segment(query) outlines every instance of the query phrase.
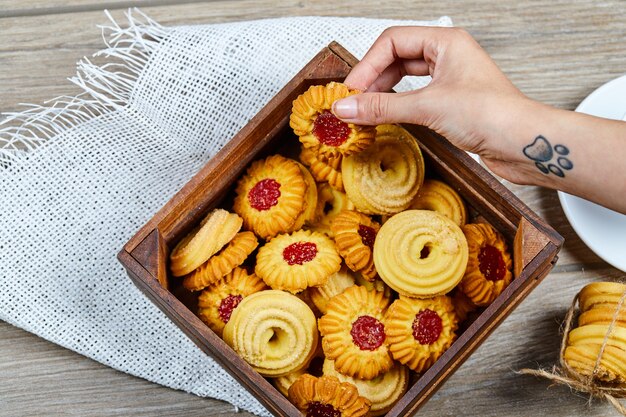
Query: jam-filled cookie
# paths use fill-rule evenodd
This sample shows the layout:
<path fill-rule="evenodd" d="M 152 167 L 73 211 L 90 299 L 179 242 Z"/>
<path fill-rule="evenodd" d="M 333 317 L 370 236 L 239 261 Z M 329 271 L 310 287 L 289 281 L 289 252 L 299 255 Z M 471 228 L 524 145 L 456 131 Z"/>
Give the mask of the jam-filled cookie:
<path fill-rule="evenodd" d="M 198 299 L 198 316 L 205 323 L 217 334 L 221 337 L 224 326 L 229 320 L 233 311 L 241 301 L 245 297 L 256 292 L 268 289 L 264 282 L 254 274 L 248 274 L 245 269 L 237 267 L 217 282 L 202 291 Z"/>
<path fill-rule="evenodd" d="M 290 120 L 290 125 L 304 147 L 312 149 L 327 157 L 335 157 L 341 154 L 348 155 L 359 152 L 366 148 L 374 141 L 375 131 L 372 126 L 362 126 L 346 123 L 335 117 L 331 110 L 332 104 L 337 100 L 359 92 L 350 90 L 342 83 L 332 82 L 324 86 L 319 85 L 310 87 L 307 91 L 294 100 Z"/>
<path fill-rule="evenodd" d="M 340 154 L 336 156 L 328 157 L 317 153 L 314 149 L 308 148 L 303 146 L 299 157 L 301 162 L 308 167 L 312 175 L 316 181 L 329 184 L 332 188 L 342 192 L 344 191 L 341 170 L 342 155 Z"/>
<path fill-rule="evenodd" d="M 288 235 L 280 235 L 272 239 L 259 249 L 256 260 L 255 273 L 274 289 L 288 291 L 292 293 L 297 293 L 308 287 L 323 285 L 331 275 L 340 270 L 341 260 L 332 241 L 326 236 L 318 232 L 301 230 Z"/>
<path fill-rule="evenodd" d="M 448 185 L 441 181 L 430 179 L 426 179 L 423 183 L 414 199 L 410 205 L 409 209 L 423 209 L 436 211 L 454 221 L 457 225 L 462 226 L 467 222 L 467 213 L 465 205 L 458 193 Z"/>
<path fill-rule="evenodd" d="M 376 214 L 387 215 L 400 212 L 408 208 L 423 182 L 425 170 L 423 157 L 416 141 L 406 130 L 394 125 L 382 125 L 376 127 L 376 141 L 364 151 L 344 158 L 342 162 L 342 177 L 347 196 L 355 205 L 358 210 L 366 214 Z"/>
<path fill-rule="evenodd" d="M 263 376 L 272 377 L 282 376 L 306 367 L 315 354 L 319 338 L 315 316 L 309 307 L 297 297 L 284 291 L 267 290 L 257 292 L 242 299 L 223 329 L 223 339 L 238 354 Z"/>
<path fill-rule="evenodd" d="M 467 241 L 460 227 L 443 215 L 430 210 L 408 210 L 393 216 L 382 225 L 377 235 L 374 247 L 374 262 L 378 273 L 385 283 L 401 294 L 414 297 L 425 298 L 448 293 L 460 282 L 466 269 L 468 258 Z"/>
<path fill-rule="evenodd" d="M 333 376 L 337 378 L 342 382 L 347 382 L 356 386 L 360 395 L 367 399 L 371 402 L 370 416 L 374 417 L 386 414 L 404 394 L 407 390 L 409 379 L 409 373 L 408 368 L 399 364 L 395 364 L 390 370 L 379 376 L 370 380 L 355 379 L 344 375 L 336 371 L 334 361 L 326 359 L 323 365 L 323 374 L 327 376 Z"/>
<path fill-rule="evenodd" d="M 236 267 L 242 264 L 251 253 L 255 250 L 258 245 L 257 237 L 251 232 L 240 232 L 219 252 L 210 258 L 206 262 L 196 269 L 183 280 L 183 286 L 191 291 L 198 291 L 216 282 L 230 272 Z"/>
<path fill-rule="evenodd" d="M 173 276 L 177 277 L 186 275 L 201 265 L 217 252 L 225 245 L 232 240 L 236 233 L 241 229 L 242 223 L 242 219 L 236 214 L 230 213 L 222 209 L 215 209 L 208 214 L 201 222 L 199 226 L 181 240 L 175 247 L 170 256 L 170 269 Z"/>
<path fill-rule="evenodd" d="M 420 374 L 431 366 L 452 343 L 456 337 L 455 332 L 457 328 L 457 317 L 450 297 L 443 295 L 428 299 L 417 299 L 401 296 L 388 308 L 384 321 L 389 349 L 394 359 Z"/>
<path fill-rule="evenodd" d="M 368 415 L 370 407 L 370 401 L 359 395 L 358 389 L 354 385 L 347 382 L 341 382 L 336 377 L 330 376 L 323 376 L 318 378 L 308 374 L 304 374 L 295 381 L 288 391 L 288 398 L 305 416 L 310 417 L 330 416 L 331 417 L 359 417 Z"/>
<path fill-rule="evenodd" d="M 389 302 L 382 292 L 369 291 L 363 287 L 353 286 L 330 300 L 327 306 L 327 313 L 318 320 L 319 331 L 322 336 L 322 347 L 327 358 L 334 360 L 337 371 L 349 376 L 361 379 L 371 379 L 389 370 L 394 363 L 385 343 L 385 327 L 382 321 Z"/>
<path fill-rule="evenodd" d="M 332 238 L 334 234 L 331 227 L 333 221 L 343 210 L 353 210 L 354 206 L 343 192 L 333 189 L 327 184 L 323 183 L 318 186 L 318 201 L 315 221 L 311 222 L 306 228 L 317 231 L 325 234 Z"/>
<path fill-rule="evenodd" d="M 469 297 L 473 303 L 479 306 L 485 306 L 490 304 L 510 283 L 513 278 L 511 270 L 512 266 L 512 261 L 503 237 L 490 224 L 466 224 L 462 229 L 466 237 L 469 251 L 469 258 L 464 276 L 458 288 Z"/>
<path fill-rule="evenodd" d="M 301 228 L 305 221 L 313 219 L 317 202 L 317 189 L 313 179 L 305 167 L 296 161 L 278 155 L 274 155 L 265 159 L 253 162 L 238 183 L 233 208 L 243 219 L 244 227 L 264 239 L 268 239 L 280 233 L 287 233 Z"/>
<path fill-rule="evenodd" d="M 331 229 L 333 233 L 337 250 L 344 259 L 348 267 L 352 270 L 359 273 L 369 281 L 373 281 L 377 276 L 376 268 L 374 264 L 373 250 L 376 236 L 381 226 L 369 217 L 356 211 L 350 210 L 345 210 L 334 218 L 331 224 Z"/>

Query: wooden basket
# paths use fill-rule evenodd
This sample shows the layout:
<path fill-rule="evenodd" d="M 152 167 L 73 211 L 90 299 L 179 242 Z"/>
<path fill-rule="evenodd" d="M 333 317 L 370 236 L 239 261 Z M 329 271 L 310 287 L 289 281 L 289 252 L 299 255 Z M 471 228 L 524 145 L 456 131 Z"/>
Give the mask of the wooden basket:
<path fill-rule="evenodd" d="M 194 314 L 195 299 L 183 291 L 178 280 L 168 283 L 167 268 L 169 250 L 212 209 L 220 204 L 233 191 L 233 185 L 251 161 L 276 151 L 282 139 L 295 140 L 288 124 L 292 101 L 310 86 L 344 79 L 357 60 L 340 45 L 333 42 L 316 56 L 213 158 L 125 245 L 118 256 L 134 283 L 179 327 L 205 352 L 210 355 L 276 416 L 300 416 L 299 411 L 263 377 L 255 371 Z M 417 411 L 441 385 L 548 273 L 556 261 L 563 238 L 469 156 L 452 145 L 444 138 L 424 127 L 415 125 L 402 125 L 417 138 L 429 171 L 434 172 L 457 191 L 466 201 L 474 219 L 479 217 L 495 226 L 513 247 L 515 278 L 505 291 L 468 326 L 449 349 L 412 385 L 404 396 L 385 416 L 392 417 L 409 415 Z"/>

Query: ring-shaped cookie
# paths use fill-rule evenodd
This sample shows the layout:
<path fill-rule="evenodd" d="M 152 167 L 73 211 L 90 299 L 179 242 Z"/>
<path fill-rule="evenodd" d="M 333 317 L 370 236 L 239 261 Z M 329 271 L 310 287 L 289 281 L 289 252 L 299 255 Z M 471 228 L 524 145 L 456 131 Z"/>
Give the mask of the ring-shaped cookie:
<path fill-rule="evenodd" d="M 419 373 L 429 368 L 450 346 L 455 339 L 458 320 L 450 297 L 443 295 L 428 299 L 416 299 L 402 296 L 393 302 L 387 311 L 384 321 L 389 349 L 394 359 Z"/>
<path fill-rule="evenodd" d="M 170 255 L 170 269 L 174 277 L 183 276 L 191 272 L 204 263 L 230 241 L 241 228 L 242 224 L 242 219 L 236 214 L 228 212 L 222 209 L 215 209 L 209 213 L 193 231 L 186 236 L 175 246 Z"/>
<path fill-rule="evenodd" d="M 278 235 L 259 249 L 256 260 L 255 273 L 274 289 L 288 291 L 292 293 L 297 293 L 311 286 L 323 285 L 331 275 L 340 270 L 341 260 L 331 239 L 322 233 L 311 231 L 300 230 L 288 235 Z"/>
<path fill-rule="evenodd" d="M 337 378 L 341 381 L 350 383 L 356 386 L 360 395 L 371 402 L 371 406 L 369 416 L 375 417 L 386 414 L 405 393 L 408 387 L 409 373 L 408 368 L 399 364 L 395 364 L 390 370 L 379 376 L 371 380 L 364 380 L 352 378 L 344 375 L 336 371 L 334 361 L 326 359 L 323 365 L 323 374 L 329 376 L 333 376 Z"/>
<path fill-rule="evenodd" d="M 370 126 L 362 126 L 346 123 L 335 117 L 331 111 L 332 104 L 337 100 L 358 93 L 358 91 L 350 90 L 342 83 L 332 82 L 324 86 L 311 86 L 308 90 L 293 101 L 292 112 L 290 116 L 290 125 L 304 147 L 313 149 L 317 152 L 328 157 L 335 157 L 341 154 L 348 155 L 359 152 L 366 148 L 374 141 L 375 129 Z"/>
<path fill-rule="evenodd" d="M 217 282 L 203 290 L 198 297 L 198 316 L 205 323 L 217 334 L 221 337 L 224 326 L 229 320 L 234 310 L 238 305 L 242 299 L 251 294 L 264 290 L 269 289 L 262 280 L 254 274 L 248 274 L 245 269 L 236 267 L 229 273 Z"/>
<path fill-rule="evenodd" d="M 360 286 L 353 286 L 334 297 L 328 302 L 326 314 L 319 319 L 318 326 L 322 339 L 322 347 L 327 358 L 334 360 L 337 371 L 349 376 L 361 379 L 372 379 L 389 370 L 394 363 L 385 344 L 385 329 L 382 321 L 389 302 L 382 292 L 370 291 Z"/>
<path fill-rule="evenodd" d="M 360 417 L 368 415 L 370 407 L 370 401 L 359 395 L 358 389 L 354 385 L 347 382 L 341 382 L 336 377 L 330 376 L 322 376 L 318 378 L 308 374 L 304 374 L 295 381 L 288 391 L 288 399 L 306 416 L 319 416 Z"/>
<path fill-rule="evenodd" d="M 413 297 L 424 298 L 447 293 L 459 283 L 464 274 L 468 259 L 467 241 L 461 229 L 451 220 L 436 212 L 425 210 L 408 210 L 393 216 L 382 225 L 377 235 L 374 247 L 374 262 L 378 273 L 385 283 L 401 294 Z"/>
<path fill-rule="evenodd" d="M 379 214 L 383 215 L 398 213 L 408 208 L 423 182 L 425 170 L 423 157 L 416 141 L 406 130 L 394 125 L 382 125 L 376 127 L 377 134 L 375 142 L 363 152 L 343 158 L 342 165 L 343 184 L 349 199 L 354 203 L 358 210 L 366 214 Z"/>
<path fill-rule="evenodd" d="M 463 232 L 467 240 L 469 256 L 466 270 L 459 286 L 460 290 L 469 297 L 472 302 L 478 306 L 487 306 L 509 285 L 513 278 L 512 271 L 512 261 L 505 240 L 492 225 L 479 223 L 481 224 L 467 224 L 462 227 Z"/>
<path fill-rule="evenodd" d="M 251 253 L 257 248 L 258 242 L 256 236 L 251 232 L 240 232 L 219 252 L 207 260 L 206 262 L 196 269 L 183 280 L 183 286 L 191 291 L 198 291 L 216 282 L 233 270 L 236 267 L 242 264 Z"/>
<path fill-rule="evenodd" d="M 299 298 L 283 291 L 268 290 L 255 293 L 244 298 L 233 312 L 223 331 L 223 339 L 238 354 L 263 376 L 274 377 L 282 376 L 306 367 L 314 355 L 318 344 L 318 333 L 316 319 L 310 308 Z"/>
<path fill-rule="evenodd" d="M 409 209 L 423 209 L 436 211 L 454 221 L 457 225 L 462 226 L 466 224 L 467 218 L 467 211 L 463 201 L 457 192 L 444 182 L 432 179 L 426 179 L 419 189 L 417 194 L 410 205 Z"/>

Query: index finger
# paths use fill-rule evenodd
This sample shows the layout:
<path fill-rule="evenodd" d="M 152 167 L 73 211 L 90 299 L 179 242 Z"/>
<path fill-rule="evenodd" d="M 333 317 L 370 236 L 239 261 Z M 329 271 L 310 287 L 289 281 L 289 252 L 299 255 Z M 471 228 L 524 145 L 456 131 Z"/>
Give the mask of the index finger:
<path fill-rule="evenodd" d="M 440 34 L 445 28 L 410 26 L 395 26 L 387 29 L 379 36 L 362 59 L 352 70 L 344 82 L 348 87 L 364 91 L 368 89 L 389 65 L 399 59 L 426 59 L 426 63 L 430 53 L 426 45 Z M 429 75 L 427 70 L 426 73 L 412 74 L 410 75 Z"/>

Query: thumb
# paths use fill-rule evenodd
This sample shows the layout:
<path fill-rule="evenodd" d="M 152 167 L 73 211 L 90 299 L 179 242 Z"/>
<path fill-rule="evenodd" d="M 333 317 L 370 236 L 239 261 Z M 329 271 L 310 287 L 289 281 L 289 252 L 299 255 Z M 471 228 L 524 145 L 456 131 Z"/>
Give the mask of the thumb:
<path fill-rule="evenodd" d="M 419 110 L 422 99 L 420 90 L 407 93 L 365 93 L 353 95 L 334 102 L 332 108 L 334 115 L 345 122 L 364 125 L 376 125 L 388 123 L 405 123 L 420 124 L 423 117 Z"/>

